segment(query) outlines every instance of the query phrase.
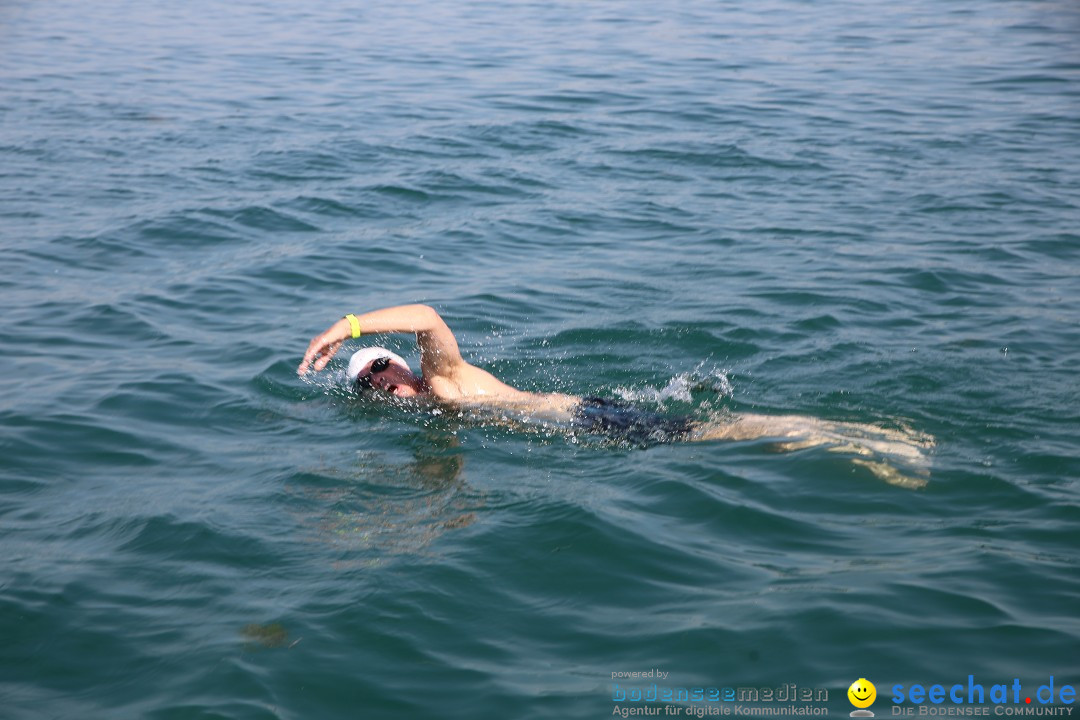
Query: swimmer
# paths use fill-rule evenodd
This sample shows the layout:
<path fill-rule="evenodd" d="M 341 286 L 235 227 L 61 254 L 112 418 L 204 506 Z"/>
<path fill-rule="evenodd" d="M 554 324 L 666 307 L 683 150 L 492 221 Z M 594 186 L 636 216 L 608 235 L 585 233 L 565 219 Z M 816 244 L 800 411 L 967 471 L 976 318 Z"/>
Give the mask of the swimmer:
<path fill-rule="evenodd" d="M 399 398 L 426 397 L 441 403 L 460 407 L 511 410 L 539 419 L 568 423 L 571 427 L 641 445 L 682 441 L 777 439 L 777 450 L 788 451 L 823 445 L 834 451 L 861 456 L 852 460 L 888 483 L 909 487 L 925 486 L 928 462 L 924 451 L 934 447 L 933 437 L 909 430 L 891 430 L 865 424 L 830 422 L 802 416 L 733 415 L 724 422 L 701 422 L 688 417 L 677 417 L 642 411 L 622 402 L 557 393 L 537 393 L 518 390 L 463 359 L 453 332 L 433 308 L 418 304 L 386 308 L 359 315 L 347 315 L 311 341 L 297 372 L 303 377 L 309 370 L 322 371 L 349 338 L 390 333 L 414 333 L 420 353 L 420 375 L 415 374 L 401 357 L 384 348 L 370 347 L 357 351 L 350 360 L 346 378 L 358 390 L 374 389 Z M 887 463 L 869 458 L 885 455 L 909 465 L 919 477 L 909 477 Z"/>

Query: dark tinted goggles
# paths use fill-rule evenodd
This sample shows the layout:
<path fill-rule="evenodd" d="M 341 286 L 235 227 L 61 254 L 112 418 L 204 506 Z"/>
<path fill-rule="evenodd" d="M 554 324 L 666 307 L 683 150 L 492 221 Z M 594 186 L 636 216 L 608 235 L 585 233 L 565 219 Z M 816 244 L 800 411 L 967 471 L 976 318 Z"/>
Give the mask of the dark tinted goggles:
<path fill-rule="evenodd" d="M 355 382 L 355 388 L 358 390 L 372 389 L 371 379 L 373 375 L 384 371 L 389 367 L 391 360 L 387 357 L 382 357 L 373 361 L 367 374 L 358 376 Z"/>

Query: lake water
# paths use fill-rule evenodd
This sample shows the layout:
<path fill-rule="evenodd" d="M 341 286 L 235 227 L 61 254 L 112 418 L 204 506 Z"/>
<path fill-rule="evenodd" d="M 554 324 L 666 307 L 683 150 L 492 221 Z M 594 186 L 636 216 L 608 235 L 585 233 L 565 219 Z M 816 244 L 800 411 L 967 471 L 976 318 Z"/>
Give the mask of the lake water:
<path fill-rule="evenodd" d="M 1020 682 L 1025 692 L 1080 683 L 1080 452 L 1080 6 L 1071 0 L 548 2 L 83 2 L 15 0 L 0 7 L 0 711 L 2 718 L 606 718 L 626 687 L 797 687 L 826 690 L 832 717 L 848 715 L 847 686 L 862 677 L 878 685 L 877 717 L 891 715 L 893 685 Z M 826 447 L 778 454 L 771 439 L 635 447 L 361 403 L 341 384 L 342 359 L 320 376 L 298 379 L 295 370 L 309 339 L 343 314 L 414 301 L 433 305 L 456 332 L 465 358 L 519 387 L 616 398 L 665 414 L 747 412 L 910 427 L 937 438 L 926 487 L 898 488 Z M 666 705 L 683 718 L 725 705 L 706 701 Z M 415 362 L 411 337 L 385 341 Z M 667 678 L 614 678 L 615 673 L 653 671 Z"/>

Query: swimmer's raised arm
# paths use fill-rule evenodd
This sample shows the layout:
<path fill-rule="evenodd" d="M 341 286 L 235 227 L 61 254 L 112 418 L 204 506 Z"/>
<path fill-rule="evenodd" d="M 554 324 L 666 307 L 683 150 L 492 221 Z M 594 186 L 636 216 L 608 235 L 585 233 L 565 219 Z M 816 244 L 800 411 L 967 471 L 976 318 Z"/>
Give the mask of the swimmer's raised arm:
<path fill-rule="evenodd" d="M 362 334 L 397 333 L 415 333 L 421 354 L 421 371 L 426 376 L 451 375 L 454 368 L 463 362 L 456 339 L 450 329 L 434 309 L 427 305 L 415 304 L 381 309 L 356 316 Z M 352 327 L 348 318 L 342 318 L 311 341 L 298 370 L 298 375 L 303 375 L 312 367 L 317 371 L 324 369 L 329 360 L 337 353 L 345 340 L 352 337 Z"/>

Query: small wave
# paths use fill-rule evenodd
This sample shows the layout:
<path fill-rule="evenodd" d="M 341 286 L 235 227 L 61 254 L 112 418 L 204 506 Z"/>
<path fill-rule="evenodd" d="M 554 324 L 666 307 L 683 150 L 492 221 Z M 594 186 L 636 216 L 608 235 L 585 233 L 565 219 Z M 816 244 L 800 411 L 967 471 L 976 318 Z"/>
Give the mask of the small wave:
<path fill-rule="evenodd" d="M 318 232 L 320 228 L 304 221 L 297 217 L 269 207 L 253 205 L 245 207 L 225 210 L 210 208 L 204 208 L 201 212 L 212 217 L 224 219 L 241 226 L 260 231 L 305 232 Z"/>

